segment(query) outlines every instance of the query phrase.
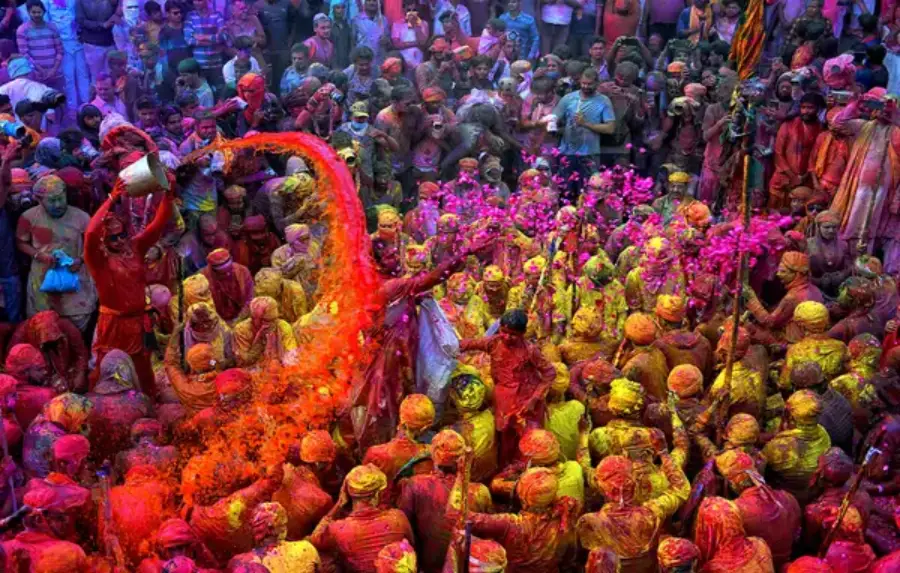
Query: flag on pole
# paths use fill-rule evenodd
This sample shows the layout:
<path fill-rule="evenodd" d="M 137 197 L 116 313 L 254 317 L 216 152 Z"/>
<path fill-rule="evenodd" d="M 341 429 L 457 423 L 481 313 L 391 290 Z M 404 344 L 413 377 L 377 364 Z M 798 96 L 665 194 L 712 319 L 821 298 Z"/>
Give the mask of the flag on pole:
<path fill-rule="evenodd" d="M 750 0 L 743 14 L 737 31 L 734 36 L 729 59 L 737 63 L 737 70 L 740 80 L 745 81 L 754 75 L 762 53 L 765 40 L 764 19 L 764 0 Z"/>

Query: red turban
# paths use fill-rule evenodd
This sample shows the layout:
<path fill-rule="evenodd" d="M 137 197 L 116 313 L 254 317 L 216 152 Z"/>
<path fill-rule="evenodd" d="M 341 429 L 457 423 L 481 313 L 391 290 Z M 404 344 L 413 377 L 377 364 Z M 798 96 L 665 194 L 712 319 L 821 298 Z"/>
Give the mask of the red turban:
<path fill-rule="evenodd" d="M 699 550 L 695 544 L 687 539 L 675 537 L 669 537 L 664 539 L 659 543 L 657 555 L 659 565 L 666 568 L 685 567 L 693 564 L 698 560 L 700 555 Z"/>
<path fill-rule="evenodd" d="M 266 229 L 266 219 L 261 215 L 254 215 L 246 218 L 243 224 L 243 229 L 245 232 L 252 233 L 264 232 Z"/>
<path fill-rule="evenodd" d="M 4 397 L 8 395 L 16 392 L 16 388 L 18 381 L 13 377 L 7 374 L 0 374 L 0 397 Z"/>
<path fill-rule="evenodd" d="M 603 547 L 599 547 L 592 550 L 589 554 L 585 570 L 585 573 L 618 573 L 620 570 L 620 562 L 617 554 L 610 549 Z"/>
<path fill-rule="evenodd" d="M 552 432 L 541 429 L 532 429 L 526 433 L 519 443 L 519 449 L 523 457 L 529 460 L 534 464 L 540 466 L 547 466 L 558 462 L 560 453 L 560 448 L 559 443 L 556 437 Z"/>
<path fill-rule="evenodd" d="M 141 436 L 151 435 L 155 437 L 161 436 L 163 432 L 163 425 L 158 420 L 151 418 L 142 418 L 135 421 L 130 430 L 131 439 L 136 442 Z"/>
<path fill-rule="evenodd" d="M 46 367 L 46 362 L 41 352 L 36 348 L 29 344 L 17 344 L 10 349 L 5 364 L 5 369 L 7 373 L 20 380 L 25 380 L 25 371 L 32 367 L 41 366 Z"/>
<path fill-rule="evenodd" d="M 803 556 L 785 567 L 784 573 L 832 573 L 833 569 L 826 561 L 810 556 Z"/>
<path fill-rule="evenodd" d="M 615 368 L 608 361 L 601 359 L 596 359 L 586 364 L 582 371 L 582 378 L 595 384 L 605 385 L 609 385 L 616 376 Z"/>
<path fill-rule="evenodd" d="M 261 108 L 266 96 L 265 79 L 261 76 L 254 73 L 248 73 L 241 77 L 236 86 L 238 95 L 249 105 L 243 110 L 245 118 L 252 120 L 255 111 Z"/>
<path fill-rule="evenodd" d="M 87 457 L 90 452 L 90 443 L 88 439 L 81 435 L 77 434 L 70 434 L 61 437 L 53 444 L 52 449 L 53 458 L 57 460 L 72 462 L 82 460 Z"/>
<path fill-rule="evenodd" d="M 329 433 L 323 430 L 313 430 L 304 436 L 301 442 L 300 453 L 301 460 L 306 463 L 330 463 L 334 461 L 336 457 L 336 446 L 332 438 Z"/>
<path fill-rule="evenodd" d="M 440 88 L 436 87 L 428 87 L 423 90 L 422 95 L 423 101 L 429 103 L 436 103 L 444 101 L 446 99 L 446 95 L 444 91 Z"/>
<path fill-rule="evenodd" d="M 622 502 L 629 501 L 633 498 L 636 485 L 635 478 L 633 474 L 633 466 L 630 460 L 623 456 L 606 456 L 597 466 L 594 471 L 595 479 L 598 487 L 602 492 L 607 500 L 614 502 Z"/>
<path fill-rule="evenodd" d="M 231 260 L 231 255 L 226 249 L 222 248 L 218 248 L 210 252 L 207 256 L 207 263 L 212 266 L 218 266 L 223 264 Z"/>
<path fill-rule="evenodd" d="M 399 74 L 402 70 L 402 61 L 398 58 L 394 57 L 390 57 L 385 60 L 381 66 L 382 73 L 386 73 L 392 71 Z"/>
<path fill-rule="evenodd" d="M 507 557 L 505 548 L 500 544 L 492 540 L 483 539 L 472 537 L 470 553 L 470 560 L 468 569 L 469 573 L 498 573 L 506 570 L 507 564 Z"/>
<path fill-rule="evenodd" d="M 375 565 L 375 573 L 415 573 L 417 569 L 416 553 L 411 544 L 405 539 L 387 545 L 380 550 L 376 558 Z"/>
<path fill-rule="evenodd" d="M 171 548 L 192 545 L 197 542 L 197 537 L 188 523 L 181 519 L 174 518 L 164 521 L 160 526 L 156 535 L 157 543 L 160 549 L 169 549 Z"/>
<path fill-rule="evenodd" d="M 238 368 L 231 368 L 220 373 L 216 376 L 215 385 L 217 394 L 221 396 L 233 396 L 244 392 L 250 389 L 251 382 L 251 378 L 249 374 L 243 370 Z"/>

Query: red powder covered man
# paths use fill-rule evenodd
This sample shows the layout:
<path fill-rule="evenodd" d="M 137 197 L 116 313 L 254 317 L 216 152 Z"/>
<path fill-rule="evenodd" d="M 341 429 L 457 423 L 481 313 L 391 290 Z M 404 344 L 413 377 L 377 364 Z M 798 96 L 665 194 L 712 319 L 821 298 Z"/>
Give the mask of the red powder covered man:
<path fill-rule="evenodd" d="M 868 572 L 876 559 L 874 551 L 866 542 L 864 537 L 865 527 L 862 517 L 854 507 L 849 507 L 838 527 L 838 531 L 825 556 L 825 561 L 836 571 L 851 573 L 861 573 Z M 837 510 L 833 517 L 826 521 L 826 530 L 834 527 L 837 514 Z"/>
<path fill-rule="evenodd" d="M 754 460 L 747 454 L 738 450 L 732 450 L 716 458 L 716 465 L 730 487 L 740 496 L 733 502 L 739 507 L 746 534 L 764 539 L 771 550 L 775 566 L 779 568 L 790 560 L 794 542 L 798 540 L 801 532 L 801 511 L 797 500 L 789 493 L 768 487 L 756 470 Z"/>
<path fill-rule="evenodd" d="M 495 418 L 496 429 L 500 434 L 500 463 L 505 466 L 513 460 L 518 448 L 518 439 L 529 429 L 542 427 L 546 405 L 545 398 L 556 375 L 556 369 L 542 354 L 539 348 L 526 341 L 524 336 L 527 328 L 528 318 L 524 310 L 511 310 L 502 316 L 499 334 L 476 340 L 464 340 L 460 342 L 460 352 L 478 351 L 488 353 L 491 358 L 491 376 L 494 382 Z"/>
<path fill-rule="evenodd" d="M 176 465 L 179 460 L 179 453 L 175 446 L 162 445 L 163 426 L 158 420 L 150 418 L 143 418 L 134 422 L 131 428 L 130 435 L 133 444 L 132 448 L 118 453 L 115 465 L 118 474 L 125 475 L 131 468 L 142 465 L 154 466 L 162 475 L 168 474 L 173 478 Z"/>
<path fill-rule="evenodd" d="M 323 556 L 331 556 L 345 571 L 374 572 L 376 559 L 381 550 L 392 543 L 404 540 L 414 541 L 412 529 L 406 515 L 398 509 L 383 509 L 379 507 L 382 494 L 387 486 L 387 479 L 384 473 L 372 464 L 354 467 L 347 476 L 340 498 L 329 515 L 324 518 L 309 539 Z M 338 519 L 337 515 L 352 500 L 352 506 L 347 517 Z"/>
<path fill-rule="evenodd" d="M 178 518 L 171 518 L 164 521 L 159 527 L 152 539 L 154 547 L 154 555 L 143 560 L 137 569 L 137 573 L 162 573 L 165 562 L 178 557 L 188 557 L 201 564 L 211 565 L 213 557 L 208 550 L 198 539 L 196 535 L 187 522 Z"/>
<path fill-rule="evenodd" d="M 578 504 L 570 498 L 557 499 L 558 480 L 553 471 L 547 468 L 532 468 L 527 471 L 518 482 L 516 492 L 523 505 L 520 513 L 487 514 L 470 512 L 469 518 L 473 526 L 473 534 L 496 541 L 506 548 L 510 572 L 554 573 L 561 570 L 568 570 L 574 558 L 576 548 L 574 527 Z M 447 512 L 454 518 L 459 516 L 459 503 L 463 471 L 459 471 Z"/>
<path fill-rule="evenodd" d="M 40 412 L 45 404 L 60 392 L 56 389 L 48 387 L 49 379 L 48 371 L 45 359 L 38 349 L 28 344 L 17 344 L 10 349 L 6 357 L 5 366 L 5 372 L 17 381 L 16 393 L 15 414 L 21 428 L 27 428 Z"/>
<path fill-rule="evenodd" d="M 4 374 L 0 374 L 0 421 L 2 421 L 2 428 L 0 428 L 4 433 L 8 447 L 13 450 L 16 450 L 21 442 L 23 435 L 23 431 L 21 426 L 15 416 L 17 395 L 16 393 L 17 383 L 16 379 L 11 376 Z"/>
<path fill-rule="evenodd" d="M 95 386 L 93 391 L 86 395 L 94 405 L 89 421 L 92 431 L 92 441 L 95 459 L 102 461 L 106 459 L 113 459 L 115 455 L 129 445 L 132 424 L 139 419 L 150 416 L 153 411 L 153 404 L 149 397 L 140 391 L 136 370 L 131 358 L 122 350 L 114 349 L 105 355 L 100 365 L 100 379 Z"/>
<path fill-rule="evenodd" d="M 657 559 L 661 573 L 672 573 L 688 571 L 695 571 L 695 565 L 699 559 L 700 553 L 696 545 L 690 541 L 686 539 L 674 537 L 668 537 L 660 541 L 657 551 Z"/>
<path fill-rule="evenodd" d="M 787 210 L 790 204 L 789 191 L 807 183 L 810 173 L 810 159 L 818 136 L 824 129 L 818 117 L 819 110 L 825 107 L 823 97 L 817 93 L 807 93 L 800 99 L 800 116 L 782 124 L 778 130 L 775 143 L 774 154 L 775 172 L 772 176 L 769 189 L 770 195 L 768 207 L 774 210 Z"/>
<path fill-rule="evenodd" d="M 854 472 L 854 465 L 852 460 L 842 449 L 832 447 L 818 458 L 818 467 L 810 487 L 823 487 L 824 491 L 816 500 L 805 507 L 804 528 L 804 540 L 807 547 L 819 547 L 826 536 L 825 528 L 826 520 L 833 517 L 840 506 L 849 489 L 849 482 Z M 851 506 L 857 509 L 864 521 L 869 524 L 869 517 L 873 509 L 872 498 L 860 487 L 850 501 Z"/>
<path fill-rule="evenodd" d="M 28 571 L 47 573 L 85 573 L 89 571 L 87 557 L 81 547 L 64 539 L 70 537 L 73 521 L 66 511 L 66 499 L 53 489 L 45 488 L 27 493 L 22 501 L 34 510 L 24 520 L 25 530 L 10 540 L 2 542 L 2 547 L 7 556 L 17 556 L 22 552 L 30 559 L 31 567 Z M 17 562 L 8 563 L 10 571 L 19 571 Z"/>
<path fill-rule="evenodd" d="M 313 531 L 320 519 L 326 515 L 333 505 L 334 500 L 323 488 L 319 478 L 313 470 L 316 466 L 329 466 L 333 464 L 337 453 L 335 444 L 330 435 L 322 430 L 314 430 L 303 437 L 299 450 L 300 462 L 286 467 L 283 483 L 272 499 L 283 506 L 287 517 L 287 536 L 292 539 L 301 539 Z"/>
<path fill-rule="evenodd" d="M 9 341 L 9 347 L 22 343 L 29 344 L 41 351 L 50 370 L 50 376 L 61 380 L 66 389 L 82 391 L 86 388 L 86 374 L 89 354 L 80 331 L 72 322 L 60 317 L 53 309 L 38 313 L 18 326 Z"/>
<path fill-rule="evenodd" d="M 234 258 L 236 262 L 248 268 L 251 274 L 256 274 L 262 267 L 270 267 L 272 254 L 280 245 L 278 237 L 268 230 L 265 217 L 261 215 L 254 215 L 244 219 L 241 238 L 235 242 Z"/>
<path fill-rule="evenodd" d="M 407 462 L 428 452 L 428 446 L 416 441 L 418 437 L 434 423 L 435 411 L 433 403 L 427 396 L 420 394 L 413 394 L 405 398 L 400 406 L 400 421 L 396 436 L 390 441 L 385 444 L 369 447 L 363 460 L 363 464 L 372 464 L 384 472 L 389 481 L 389 485 L 385 493 L 382 497 L 386 499 L 393 499 L 394 492 L 390 485 L 395 479 L 400 470 Z M 419 467 L 418 472 L 426 472 L 430 469 Z"/>
<path fill-rule="evenodd" d="M 749 297 L 747 308 L 761 326 L 771 331 L 777 337 L 784 336 L 791 342 L 799 340 L 802 336 L 797 326 L 790 324 L 796 307 L 802 302 L 809 300 L 824 303 L 824 298 L 820 290 L 810 282 L 809 273 L 809 258 L 806 254 L 795 251 L 784 252 L 780 263 L 776 275 L 788 291 L 776 307 L 771 311 L 767 311 L 757 297 L 754 291 L 750 289 L 745 289 Z"/>
<path fill-rule="evenodd" d="M 242 137 L 248 130 L 257 130 L 264 119 L 264 115 L 261 109 L 266 98 L 265 78 L 259 74 L 249 73 L 242 76 L 237 84 L 237 88 L 238 96 L 248 104 L 238 115 L 238 132 Z"/>
<path fill-rule="evenodd" d="M 44 405 L 41 413 L 28 428 L 23 439 L 23 450 L 22 457 L 23 465 L 29 477 L 44 477 L 51 472 L 51 454 L 54 443 L 67 434 L 75 434 L 87 431 L 86 424 L 91 412 L 92 404 L 86 397 L 70 393 L 66 393 L 55 397 Z"/>
<path fill-rule="evenodd" d="M 418 571 L 418 560 L 414 549 L 410 543 L 405 539 L 401 541 L 393 543 L 385 547 L 378 553 L 375 563 L 375 573 L 413 573 Z"/>
<path fill-rule="evenodd" d="M 233 567 L 235 563 L 259 563 L 276 572 L 280 571 L 296 573 L 315 573 L 320 570 L 321 564 L 317 549 L 308 541 L 287 541 L 287 515 L 285 509 L 278 503 L 268 502 L 259 504 L 254 510 L 251 522 L 255 546 L 253 551 L 235 556 L 229 563 L 229 567 Z"/>
<path fill-rule="evenodd" d="M 125 477 L 124 484 L 110 489 L 109 496 L 111 519 L 107 521 L 104 512 L 100 512 L 99 532 L 102 541 L 109 536 L 115 537 L 119 544 L 130 567 L 136 566 L 141 560 L 141 544 L 152 537 L 164 520 L 174 516 L 175 512 L 174 497 L 174 489 L 164 481 L 164 476 L 151 466 L 138 466 L 131 469 Z"/>
<path fill-rule="evenodd" d="M 404 483 L 397 505 L 407 516 L 414 529 L 418 543 L 419 561 L 424 571 L 439 571 L 444 561 L 451 539 L 455 525 L 446 514 L 447 503 L 456 478 L 458 459 L 464 455 L 466 444 L 462 436 L 453 430 L 444 429 L 435 436 L 431 444 L 432 459 L 436 468 L 431 474 L 414 476 Z M 468 492 L 470 511 L 489 513 L 492 507 L 490 491 L 482 484 L 470 483 Z"/>
<path fill-rule="evenodd" d="M 697 514 L 694 541 L 700 552 L 701 567 L 697 570 L 702 573 L 733 573 L 739 571 L 749 573 L 773 573 L 774 569 L 771 553 L 765 542 L 759 538 L 746 536 L 740 512 L 737 506 L 732 502 L 720 497 L 709 497 L 702 501 Z"/>
<path fill-rule="evenodd" d="M 230 324 L 249 316 L 249 304 L 253 297 L 253 284 L 252 275 L 246 266 L 235 262 L 229 252 L 224 249 L 216 249 L 207 256 L 208 265 L 200 272 L 207 279 L 216 310 L 220 317 Z"/>
<path fill-rule="evenodd" d="M 96 286 L 100 304 L 100 311 L 93 346 L 99 364 L 105 354 L 114 348 L 119 348 L 131 356 L 136 367 L 142 391 L 153 398 L 156 392 L 149 351 L 144 345 L 146 272 L 144 260 L 148 250 L 159 241 L 173 213 L 173 185 L 169 189 L 151 223 L 138 235 L 129 238 L 123 221 L 109 212 L 122 194 L 122 187 L 118 185 L 93 216 L 85 232 L 85 262 Z M 140 154 L 131 154 L 123 168 L 141 158 Z"/>

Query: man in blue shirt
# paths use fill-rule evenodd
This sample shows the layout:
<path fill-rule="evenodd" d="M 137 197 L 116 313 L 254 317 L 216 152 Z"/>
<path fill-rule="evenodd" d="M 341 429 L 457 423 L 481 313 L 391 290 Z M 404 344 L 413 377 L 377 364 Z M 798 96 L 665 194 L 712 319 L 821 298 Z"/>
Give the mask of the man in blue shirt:
<path fill-rule="evenodd" d="M 600 135 L 612 135 L 615 131 L 615 115 L 611 101 L 606 96 L 596 93 L 598 81 L 597 71 L 591 67 L 583 72 L 580 81 L 580 90 L 568 94 L 561 99 L 554 110 L 558 125 L 564 127 L 559 149 L 561 157 L 560 174 L 567 183 L 569 198 L 574 201 L 579 190 L 593 173 L 599 169 Z M 571 176 L 575 172 L 577 178 Z"/>
<path fill-rule="evenodd" d="M 520 0 L 509 0 L 507 7 L 508 11 L 499 17 L 506 23 L 508 32 L 516 32 L 518 35 L 521 53 L 524 58 L 532 61 L 536 60 L 539 54 L 540 38 L 536 22 L 534 17 L 521 11 Z"/>

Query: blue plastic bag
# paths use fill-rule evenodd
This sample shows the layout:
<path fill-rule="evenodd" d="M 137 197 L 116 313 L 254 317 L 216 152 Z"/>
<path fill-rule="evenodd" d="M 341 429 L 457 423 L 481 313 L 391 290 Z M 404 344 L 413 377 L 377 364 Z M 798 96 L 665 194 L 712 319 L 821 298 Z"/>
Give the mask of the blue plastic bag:
<path fill-rule="evenodd" d="M 441 411 L 448 395 L 450 378 L 456 367 L 456 357 L 459 352 L 459 340 L 452 326 L 440 306 L 431 298 L 426 298 L 420 303 L 419 320 L 419 345 L 417 354 L 416 371 L 417 392 L 427 395 L 433 401 L 437 412 Z"/>
<path fill-rule="evenodd" d="M 55 264 L 47 272 L 40 288 L 40 291 L 45 293 L 60 294 L 76 292 L 80 291 L 80 282 L 77 273 L 73 272 L 70 267 L 75 261 L 61 250 L 58 249 L 53 251 L 53 255 L 56 260 Z"/>

